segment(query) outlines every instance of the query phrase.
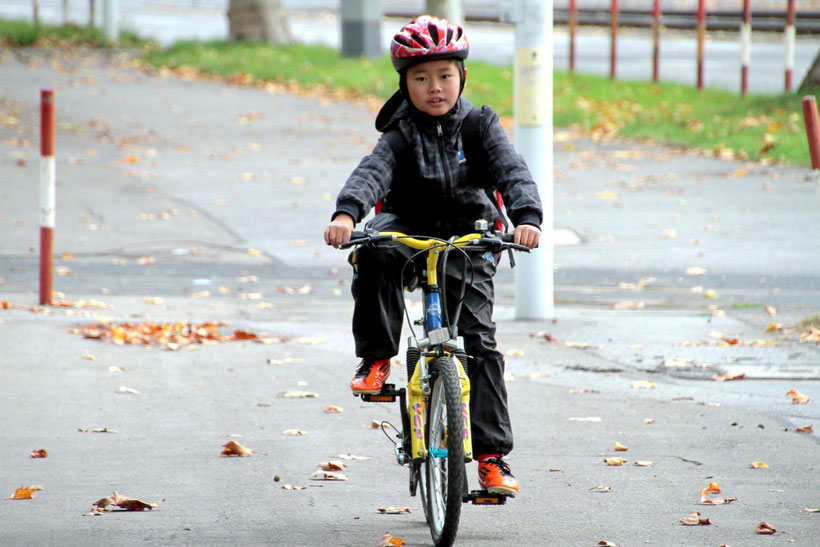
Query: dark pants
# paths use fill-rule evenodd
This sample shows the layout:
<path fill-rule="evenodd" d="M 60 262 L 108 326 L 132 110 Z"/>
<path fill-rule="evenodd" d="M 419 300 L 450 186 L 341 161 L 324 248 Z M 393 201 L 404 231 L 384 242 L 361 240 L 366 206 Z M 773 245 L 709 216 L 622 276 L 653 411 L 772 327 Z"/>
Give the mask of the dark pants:
<path fill-rule="evenodd" d="M 508 411 L 503 356 L 496 348 L 494 323 L 492 319 L 494 296 L 493 277 L 496 271 L 497 255 L 472 253 L 473 281 L 465 295 L 458 323 L 458 334 L 464 338 L 465 350 L 471 357 L 469 372 L 471 387 L 470 407 L 474 454 L 509 453 L 514 445 Z M 405 268 L 402 280 L 402 269 L 408 259 L 416 251 L 395 242 L 389 249 L 362 247 L 351 253 L 350 261 L 354 268 L 352 291 L 355 302 L 352 326 L 357 355 L 366 361 L 391 358 L 398 354 L 404 317 L 402 281 L 406 286 L 414 271 L 413 265 Z M 461 284 L 463 256 L 459 251 L 449 253 L 446 271 L 446 301 L 449 318 L 453 319 Z M 380 231 L 407 231 L 392 215 L 380 214 L 375 217 L 368 226 Z M 424 256 L 416 260 L 415 268 L 424 268 Z M 471 268 L 468 263 L 467 276 L 469 281 Z M 415 327 L 417 333 L 423 327 Z"/>

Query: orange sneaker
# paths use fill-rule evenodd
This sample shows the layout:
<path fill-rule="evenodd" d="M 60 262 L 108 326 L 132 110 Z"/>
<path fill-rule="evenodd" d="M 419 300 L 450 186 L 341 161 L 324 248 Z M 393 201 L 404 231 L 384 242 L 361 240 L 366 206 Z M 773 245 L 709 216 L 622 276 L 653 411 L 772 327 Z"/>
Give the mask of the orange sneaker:
<path fill-rule="evenodd" d="M 365 394 L 378 394 L 382 389 L 384 382 L 390 375 L 390 359 L 384 359 L 369 363 L 362 360 L 350 384 L 354 395 Z"/>
<path fill-rule="evenodd" d="M 481 487 L 490 493 L 506 495 L 514 497 L 519 490 L 519 482 L 511 473 L 510 469 L 507 463 L 503 461 L 501 457 L 487 457 L 480 460 L 478 465 L 479 483 Z"/>

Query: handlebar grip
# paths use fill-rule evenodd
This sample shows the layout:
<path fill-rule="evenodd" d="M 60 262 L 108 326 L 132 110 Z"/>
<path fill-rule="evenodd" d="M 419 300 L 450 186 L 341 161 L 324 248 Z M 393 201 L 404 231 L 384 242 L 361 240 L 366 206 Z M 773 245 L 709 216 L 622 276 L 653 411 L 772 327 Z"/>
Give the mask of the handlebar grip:
<path fill-rule="evenodd" d="M 501 240 L 506 243 L 513 243 L 514 241 L 514 233 L 504 233 L 502 234 L 501 235 Z"/>
<path fill-rule="evenodd" d="M 351 235 L 351 240 L 362 239 L 367 238 L 369 234 L 367 232 L 361 231 L 353 231 Z"/>

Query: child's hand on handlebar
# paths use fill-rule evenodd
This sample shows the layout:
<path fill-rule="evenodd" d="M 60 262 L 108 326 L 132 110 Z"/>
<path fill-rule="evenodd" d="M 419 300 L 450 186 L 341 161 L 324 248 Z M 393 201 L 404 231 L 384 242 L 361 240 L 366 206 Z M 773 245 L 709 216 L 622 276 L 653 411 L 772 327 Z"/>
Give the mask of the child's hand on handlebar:
<path fill-rule="evenodd" d="M 538 245 L 541 235 L 541 230 L 532 225 L 526 224 L 521 224 L 515 228 L 514 235 L 514 243 L 525 246 L 530 249 L 534 248 Z"/>
<path fill-rule="evenodd" d="M 326 228 L 324 234 L 324 239 L 327 244 L 337 248 L 342 244 L 346 243 L 351 239 L 351 235 L 355 226 L 354 219 L 349 215 L 345 213 L 339 213 L 330 223 Z"/>

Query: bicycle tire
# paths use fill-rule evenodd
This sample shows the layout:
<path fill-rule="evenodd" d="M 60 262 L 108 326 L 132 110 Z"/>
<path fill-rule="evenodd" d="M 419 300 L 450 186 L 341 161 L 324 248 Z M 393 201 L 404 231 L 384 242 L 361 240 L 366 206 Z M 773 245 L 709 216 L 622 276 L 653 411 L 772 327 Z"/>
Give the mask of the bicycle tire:
<path fill-rule="evenodd" d="M 426 428 L 428 447 L 428 456 L 419 468 L 419 482 L 423 507 L 435 546 L 450 546 L 454 543 L 458 530 L 465 476 L 461 402 L 461 383 L 454 363 L 450 358 L 442 357 L 432 363 L 433 380 L 431 392 L 426 409 Z M 446 455 L 442 457 L 440 451 L 446 448 Z"/>

